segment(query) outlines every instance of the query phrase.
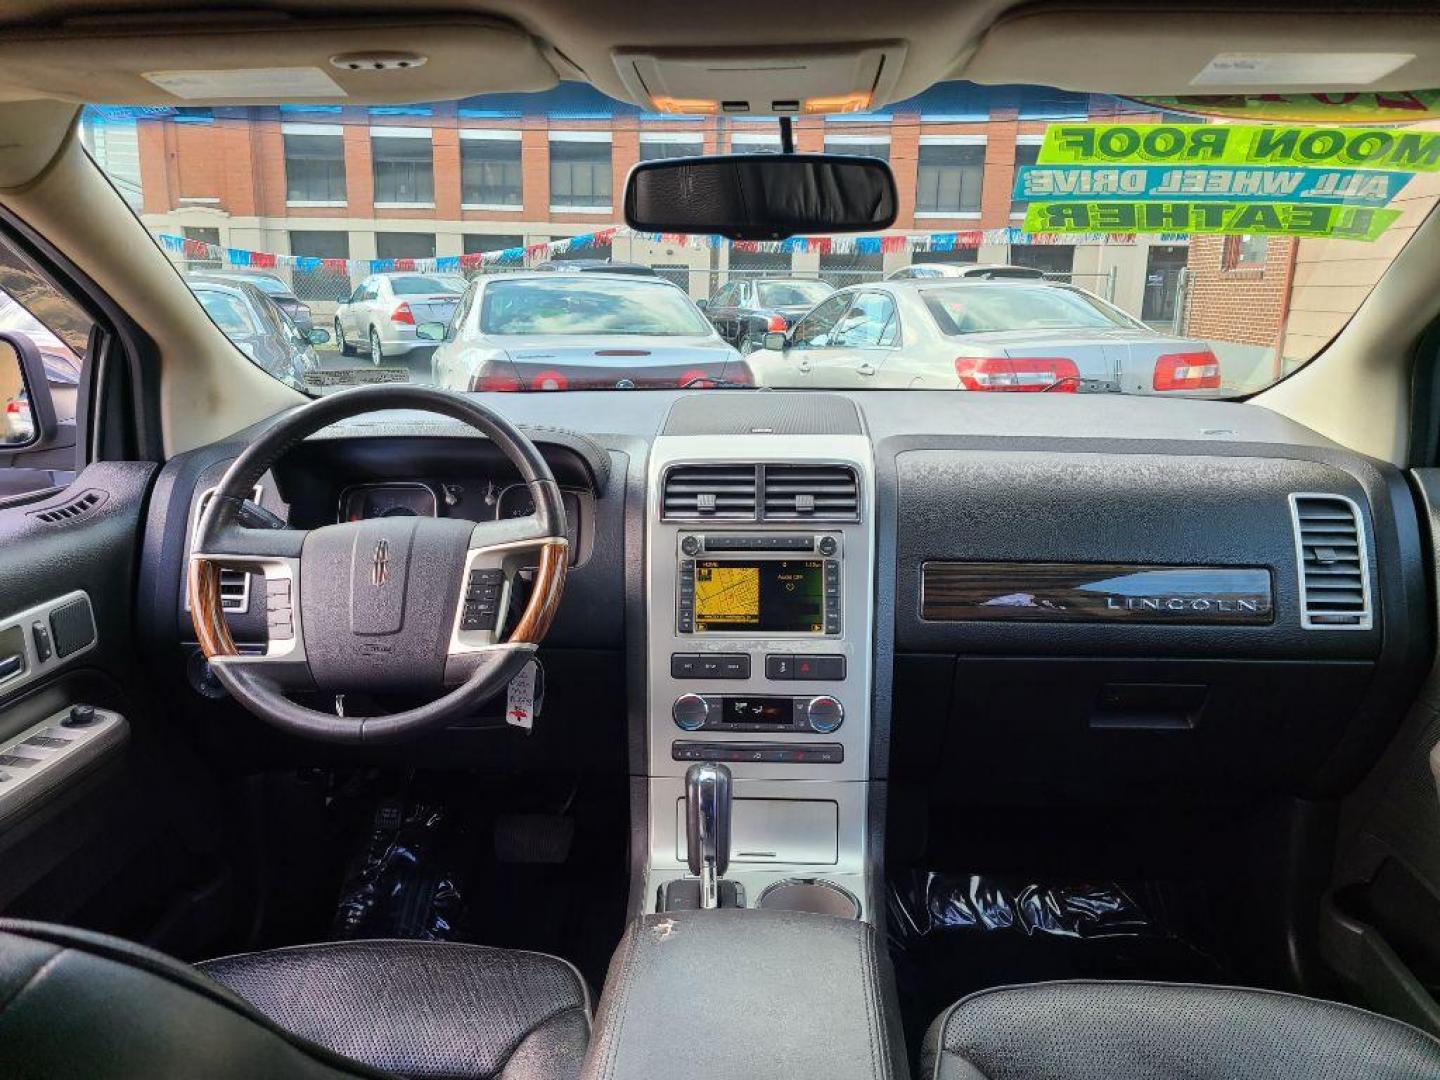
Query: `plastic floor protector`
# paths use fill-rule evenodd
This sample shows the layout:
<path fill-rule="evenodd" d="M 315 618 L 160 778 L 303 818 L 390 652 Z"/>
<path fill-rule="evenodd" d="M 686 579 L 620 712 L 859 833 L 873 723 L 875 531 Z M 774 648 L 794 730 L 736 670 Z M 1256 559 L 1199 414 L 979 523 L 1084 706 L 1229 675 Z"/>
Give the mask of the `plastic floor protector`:
<path fill-rule="evenodd" d="M 913 1046 L 936 1015 L 961 997 L 986 987 L 1071 978 L 1159 979 L 1186 982 L 1227 982 L 1227 967 L 1214 948 L 1203 916 L 1204 900 L 1173 884 L 1148 882 L 1026 880 L 994 875 L 909 870 L 892 873 L 887 883 L 888 930 L 908 1039 Z"/>

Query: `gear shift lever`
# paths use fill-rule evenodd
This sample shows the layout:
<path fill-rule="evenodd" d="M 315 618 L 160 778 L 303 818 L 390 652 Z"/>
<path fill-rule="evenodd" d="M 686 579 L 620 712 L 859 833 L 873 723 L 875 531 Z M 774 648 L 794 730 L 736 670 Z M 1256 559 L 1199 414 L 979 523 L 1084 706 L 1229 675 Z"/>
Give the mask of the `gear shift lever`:
<path fill-rule="evenodd" d="M 712 762 L 691 764 L 686 774 L 686 817 L 687 853 L 690 873 L 700 879 L 700 907 L 707 910 L 719 907 L 719 882 L 728 868 L 731 838 L 732 774 L 726 765 Z"/>

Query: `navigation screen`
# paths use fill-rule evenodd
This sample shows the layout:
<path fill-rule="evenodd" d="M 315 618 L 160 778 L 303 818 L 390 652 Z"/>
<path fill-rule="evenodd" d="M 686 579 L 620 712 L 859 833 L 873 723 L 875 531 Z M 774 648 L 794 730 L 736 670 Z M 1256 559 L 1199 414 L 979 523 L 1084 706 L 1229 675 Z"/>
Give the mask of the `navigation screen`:
<path fill-rule="evenodd" d="M 694 627 L 697 632 L 738 631 L 824 633 L 823 560 L 759 560 L 751 562 L 728 560 L 698 560 L 695 571 Z"/>

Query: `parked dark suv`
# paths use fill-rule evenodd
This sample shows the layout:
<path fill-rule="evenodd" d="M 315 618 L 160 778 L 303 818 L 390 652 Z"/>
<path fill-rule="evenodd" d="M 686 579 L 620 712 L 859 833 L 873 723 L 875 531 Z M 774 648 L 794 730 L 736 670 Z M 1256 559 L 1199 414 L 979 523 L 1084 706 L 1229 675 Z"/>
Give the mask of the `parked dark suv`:
<path fill-rule="evenodd" d="M 732 281 L 721 287 L 705 306 L 706 313 L 721 335 L 744 355 L 761 347 L 766 332 L 782 332 L 832 292 L 834 287 L 817 279 L 775 278 L 750 281 Z"/>

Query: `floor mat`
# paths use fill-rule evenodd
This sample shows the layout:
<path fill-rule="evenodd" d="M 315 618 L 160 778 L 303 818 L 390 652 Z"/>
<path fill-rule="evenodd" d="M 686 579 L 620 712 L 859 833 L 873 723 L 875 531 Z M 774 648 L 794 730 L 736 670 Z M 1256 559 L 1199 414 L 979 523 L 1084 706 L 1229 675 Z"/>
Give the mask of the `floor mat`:
<path fill-rule="evenodd" d="M 1075 881 L 1028 881 L 1014 877 L 909 870 L 893 873 L 887 883 L 888 927 L 908 1045 L 917 1047 L 929 1023 L 947 1007 L 968 994 L 991 986 L 1074 978 L 1102 978 L 1224 983 L 1229 969 L 1205 920 L 1206 905 L 1192 890 L 1157 882 Z"/>
<path fill-rule="evenodd" d="M 465 942 L 551 953 L 572 961 L 597 988 L 623 929 L 628 880 L 626 876 L 628 805 L 623 793 L 600 781 L 583 784 L 571 777 L 480 781 L 470 776 L 421 774 L 371 787 L 363 826 L 355 830 L 352 850 L 334 912 L 329 936 L 341 940 L 376 937 Z"/>

